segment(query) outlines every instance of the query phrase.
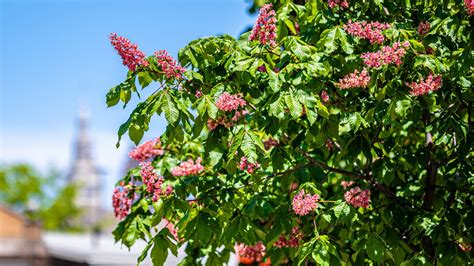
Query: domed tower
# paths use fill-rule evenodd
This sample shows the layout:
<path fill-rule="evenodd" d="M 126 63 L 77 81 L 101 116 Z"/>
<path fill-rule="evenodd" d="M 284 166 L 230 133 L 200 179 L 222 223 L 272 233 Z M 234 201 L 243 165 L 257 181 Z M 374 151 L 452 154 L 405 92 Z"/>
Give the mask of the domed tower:
<path fill-rule="evenodd" d="M 74 151 L 72 165 L 68 176 L 69 182 L 75 184 L 78 188 L 75 200 L 75 204 L 81 211 L 80 226 L 91 230 L 100 220 L 101 211 L 102 211 L 100 198 L 101 194 L 101 175 L 93 160 L 91 153 L 91 142 L 89 137 L 87 125 L 88 123 L 88 114 L 83 107 L 81 108 L 78 121 L 78 129 L 74 145 Z"/>

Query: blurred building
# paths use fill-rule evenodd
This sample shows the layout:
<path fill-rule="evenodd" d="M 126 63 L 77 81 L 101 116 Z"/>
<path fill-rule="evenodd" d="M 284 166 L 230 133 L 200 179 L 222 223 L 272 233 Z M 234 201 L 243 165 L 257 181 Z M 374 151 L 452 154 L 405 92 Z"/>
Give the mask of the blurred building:
<path fill-rule="evenodd" d="M 79 115 L 78 124 L 78 130 L 75 141 L 73 159 L 70 171 L 68 175 L 68 181 L 78 186 L 78 192 L 75 199 L 75 205 L 80 208 L 82 214 L 79 222 L 81 226 L 87 229 L 92 229 L 97 226 L 102 217 L 103 209 L 101 205 L 101 175 L 94 162 L 91 152 L 91 141 L 88 132 L 87 123 L 88 125 L 88 114 L 83 110 L 81 110 Z"/>
<path fill-rule="evenodd" d="M 0 206 L 0 265 L 5 266 L 21 266 L 25 265 L 38 266 L 44 266 L 49 265 L 47 251 L 41 237 L 41 229 L 37 224 L 32 222 L 2 206 Z"/>

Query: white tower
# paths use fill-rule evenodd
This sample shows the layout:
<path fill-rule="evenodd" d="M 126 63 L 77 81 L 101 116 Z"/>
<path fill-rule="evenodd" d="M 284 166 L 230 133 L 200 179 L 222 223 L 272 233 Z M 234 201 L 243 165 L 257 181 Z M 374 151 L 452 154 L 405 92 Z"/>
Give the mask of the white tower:
<path fill-rule="evenodd" d="M 78 130 L 74 146 L 73 160 L 68 178 L 70 182 L 78 186 L 78 190 L 76 195 L 75 202 L 76 206 L 81 209 L 82 213 L 79 224 L 87 229 L 92 229 L 100 220 L 101 209 L 100 199 L 101 191 L 100 178 L 100 174 L 97 167 L 95 165 L 91 155 L 91 144 L 87 129 L 88 113 L 82 107 L 79 114 L 79 121 Z"/>

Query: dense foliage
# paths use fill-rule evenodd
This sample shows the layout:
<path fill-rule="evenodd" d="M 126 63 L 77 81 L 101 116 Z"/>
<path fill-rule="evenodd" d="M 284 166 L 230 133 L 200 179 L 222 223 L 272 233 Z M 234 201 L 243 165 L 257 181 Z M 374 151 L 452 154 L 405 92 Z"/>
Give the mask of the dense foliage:
<path fill-rule="evenodd" d="M 148 57 L 125 38 L 117 43 L 117 35 L 111 35 L 112 43 L 129 68 L 126 80 L 107 93 L 107 105 L 127 104 L 134 92 L 145 100 L 136 106 L 129 118 L 119 129 L 119 137 L 126 133 L 138 145 L 153 115 L 165 115 L 168 124 L 163 135 L 136 148 L 129 156 L 142 163 L 119 182 L 114 192 L 114 208 L 121 221 L 114 233 L 116 239 L 129 247 L 140 238 L 148 242 L 139 262 L 150 252 L 154 264 L 162 264 L 170 252 L 185 244 L 187 256 L 182 263 L 216 265 L 226 262 L 234 249 L 247 262 L 337 265 L 390 264 L 418 264 L 461 265 L 472 262 L 470 256 L 474 218 L 472 206 L 474 181 L 472 141 L 473 91 L 473 4 L 469 1 L 454 0 L 432 1 L 411 0 L 343 1 L 282 1 L 263 6 L 253 31 L 243 34 L 238 40 L 226 35 L 195 40 L 179 51 L 178 64 L 164 50 Z"/>
<path fill-rule="evenodd" d="M 75 221 L 80 214 L 80 210 L 74 204 L 73 200 L 76 194 L 77 188 L 73 185 L 62 185 L 58 173 L 53 171 L 47 175 L 41 175 L 37 170 L 30 166 L 25 164 L 17 164 L 13 165 L 2 165 L 0 168 L 0 203 L 16 212 L 20 213 L 30 220 L 40 223 L 45 230 L 66 230 L 77 231 L 82 229 Z"/>

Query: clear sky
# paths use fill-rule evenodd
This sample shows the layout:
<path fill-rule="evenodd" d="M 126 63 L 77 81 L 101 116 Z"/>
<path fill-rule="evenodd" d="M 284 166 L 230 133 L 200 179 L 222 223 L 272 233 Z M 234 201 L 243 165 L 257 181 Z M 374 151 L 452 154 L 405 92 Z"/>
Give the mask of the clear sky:
<path fill-rule="evenodd" d="M 1 37 L 0 70 L 0 163 L 28 162 L 45 172 L 51 166 L 67 172 L 71 157 L 79 105 L 86 105 L 90 115 L 90 134 L 94 145 L 93 156 L 106 174 L 104 182 L 105 189 L 111 192 L 113 184 L 121 173 L 127 150 L 131 145 L 126 137 L 120 150 L 115 150 L 116 133 L 120 124 L 126 120 L 132 108 L 117 107 L 106 109 L 105 95 L 109 89 L 124 80 L 127 70 L 108 41 L 108 33 L 114 32 L 129 39 L 148 55 L 159 49 L 165 49 L 175 56 L 180 48 L 196 38 L 226 33 L 236 37 L 247 27 L 253 25 L 254 19 L 247 14 L 249 2 L 244 0 L 154 0 L 150 1 L 136 0 L 0 0 Z M 164 121 L 156 116 L 147 139 L 160 134 L 164 127 Z"/>

